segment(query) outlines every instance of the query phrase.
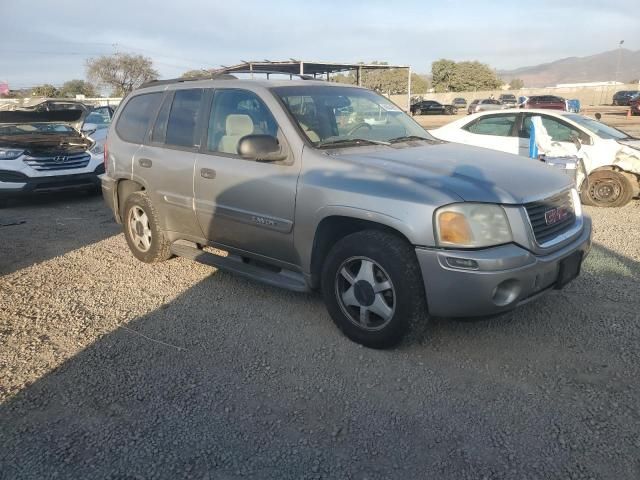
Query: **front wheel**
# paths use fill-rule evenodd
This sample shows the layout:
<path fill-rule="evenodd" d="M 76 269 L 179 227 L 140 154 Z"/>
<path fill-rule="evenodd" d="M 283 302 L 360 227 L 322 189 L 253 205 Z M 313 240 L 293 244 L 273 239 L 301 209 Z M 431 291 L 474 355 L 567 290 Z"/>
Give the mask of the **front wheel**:
<path fill-rule="evenodd" d="M 628 176 L 622 173 L 611 170 L 602 170 L 591 173 L 588 178 L 588 188 L 584 188 L 581 193 L 581 199 L 583 204 L 601 207 L 619 207 L 627 204 L 633 198 L 633 186 Z"/>
<path fill-rule="evenodd" d="M 423 281 L 414 250 L 406 241 L 390 233 L 373 230 L 368 230 L 349 235 L 337 242 L 326 258 L 322 273 L 322 290 L 325 303 L 334 322 L 347 337 L 356 342 L 372 348 L 385 348 L 397 344 L 407 332 L 412 324 L 426 318 L 426 304 Z"/>

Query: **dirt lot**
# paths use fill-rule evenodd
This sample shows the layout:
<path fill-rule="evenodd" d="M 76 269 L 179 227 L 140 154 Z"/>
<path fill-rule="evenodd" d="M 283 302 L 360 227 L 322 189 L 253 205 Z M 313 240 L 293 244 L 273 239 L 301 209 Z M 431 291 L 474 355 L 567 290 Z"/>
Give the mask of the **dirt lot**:
<path fill-rule="evenodd" d="M 0 478 L 224 479 L 247 478 L 461 479 L 640 478 L 640 230 L 640 201 L 618 210 L 589 210 L 595 224 L 594 245 L 581 277 L 564 289 L 502 316 L 468 322 L 434 318 L 394 351 L 373 351 L 348 342 L 332 324 L 319 296 L 280 291 L 178 258 L 155 267 L 136 262 L 99 197 L 80 194 L 15 202 L 0 211 L 0 451 Z"/>

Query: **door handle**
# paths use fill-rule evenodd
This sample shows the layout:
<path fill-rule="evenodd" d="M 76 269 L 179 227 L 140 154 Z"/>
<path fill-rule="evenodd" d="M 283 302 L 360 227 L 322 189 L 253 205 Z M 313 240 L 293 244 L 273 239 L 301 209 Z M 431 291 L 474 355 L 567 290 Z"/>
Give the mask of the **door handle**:
<path fill-rule="evenodd" d="M 208 179 L 214 179 L 216 176 L 216 171 L 212 169 L 207 168 L 203 168 L 200 170 L 200 174 L 203 178 Z"/>
<path fill-rule="evenodd" d="M 152 165 L 152 161 L 149 159 L 144 158 L 140 158 L 138 161 L 139 165 L 144 168 L 150 168 Z"/>

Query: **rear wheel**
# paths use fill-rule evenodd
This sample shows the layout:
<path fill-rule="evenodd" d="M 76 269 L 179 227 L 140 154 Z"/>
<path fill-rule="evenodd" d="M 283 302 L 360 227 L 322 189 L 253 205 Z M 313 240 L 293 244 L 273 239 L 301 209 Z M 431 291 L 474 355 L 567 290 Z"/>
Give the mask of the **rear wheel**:
<path fill-rule="evenodd" d="M 131 251 L 136 258 L 146 263 L 157 263 L 171 258 L 170 243 L 159 228 L 159 218 L 150 200 L 144 192 L 135 192 L 128 196 L 125 202 L 123 218 L 125 237 Z"/>
<path fill-rule="evenodd" d="M 584 188 L 581 193 L 581 199 L 583 204 L 601 207 L 619 207 L 627 204 L 633 198 L 633 186 L 629 177 L 622 173 L 611 170 L 602 170 L 591 173 L 588 178 L 589 181 L 588 188 Z"/>
<path fill-rule="evenodd" d="M 325 261 L 322 274 L 322 290 L 326 306 L 335 324 L 350 339 L 371 348 L 383 348 L 392 346 L 399 342 L 413 323 L 426 318 L 426 303 L 422 278 L 413 247 L 397 236 L 381 231 L 369 230 L 355 233 L 344 238 L 333 247 Z"/>

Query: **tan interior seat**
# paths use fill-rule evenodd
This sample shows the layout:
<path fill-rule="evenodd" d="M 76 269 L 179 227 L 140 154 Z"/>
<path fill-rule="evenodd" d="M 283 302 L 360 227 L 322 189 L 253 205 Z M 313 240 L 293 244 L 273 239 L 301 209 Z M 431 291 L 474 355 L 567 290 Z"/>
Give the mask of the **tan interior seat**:
<path fill-rule="evenodd" d="M 241 114 L 231 114 L 226 117 L 225 134 L 221 139 L 219 143 L 218 150 L 225 153 L 237 154 L 237 149 L 240 139 L 245 136 L 253 133 L 254 129 L 253 121 L 249 115 Z"/>

